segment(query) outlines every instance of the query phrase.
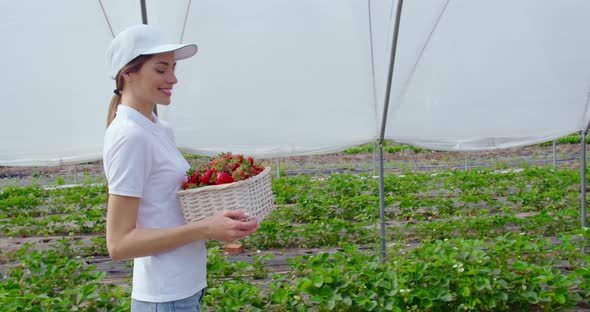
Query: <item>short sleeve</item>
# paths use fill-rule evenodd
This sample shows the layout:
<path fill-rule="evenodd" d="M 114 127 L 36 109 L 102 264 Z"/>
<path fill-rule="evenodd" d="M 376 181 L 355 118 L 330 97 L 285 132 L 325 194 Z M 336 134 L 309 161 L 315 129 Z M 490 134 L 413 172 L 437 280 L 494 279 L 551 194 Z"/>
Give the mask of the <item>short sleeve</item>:
<path fill-rule="evenodd" d="M 140 133 L 131 133 L 120 137 L 107 147 L 104 159 L 105 174 L 108 182 L 109 194 L 137 197 L 141 198 L 144 186 L 148 178 L 151 169 L 152 161 L 151 149 L 148 139 Z"/>

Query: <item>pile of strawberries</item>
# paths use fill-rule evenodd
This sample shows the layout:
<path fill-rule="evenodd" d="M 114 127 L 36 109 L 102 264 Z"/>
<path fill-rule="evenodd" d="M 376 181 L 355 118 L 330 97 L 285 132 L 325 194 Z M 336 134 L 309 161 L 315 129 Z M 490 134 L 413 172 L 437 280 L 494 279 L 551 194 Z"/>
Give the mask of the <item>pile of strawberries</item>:
<path fill-rule="evenodd" d="M 255 162 L 252 157 L 245 158 L 240 154 L 233 155 L 230 153 L 223 153 L 206 164 L 197 169 L 192 168 L 187 171 L 187 181 L 183 183 L 183 190 L 205 186 L 225 184 L 247 179 L 260 173 L 265 169 L 261 164 Z"/>

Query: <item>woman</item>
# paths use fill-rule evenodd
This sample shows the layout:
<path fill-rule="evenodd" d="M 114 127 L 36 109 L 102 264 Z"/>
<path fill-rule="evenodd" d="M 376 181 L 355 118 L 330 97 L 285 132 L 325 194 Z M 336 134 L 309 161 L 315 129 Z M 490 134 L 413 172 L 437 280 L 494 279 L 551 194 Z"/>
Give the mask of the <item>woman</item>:
<path fill-rule="evenodd" d="M 230 242 L 253 233 L 259 228 L 257 220 L 241 222 L 248 217 L 241 211 L 226 211 L 199 222 L 185 224 L 176 193 L 183 181 L 189 166 L 176 147 L 172 130 L 152 113 L 156 104 L 169 105 L 173 87 L 178 82 L 175 73 L 176 61 L 193 56 L 197 51 L 197 45 L 164 44 L 160 34 L 151 26 L 139 25 L 126 29 L 114 38 L 108 50 L 107 57 L 116 86 L 109 110 L 103 152 L 104 168 L 108 183 L 108 197 L 106 238 L 109 254 L 115 260 L 134 259 L 132 299 L 131 311 L 150 311 L 164 308 L 173 311 L 200 311 L 200 305 L 206 286 L 206 257 L 205 240 L 209 239 Z"/>

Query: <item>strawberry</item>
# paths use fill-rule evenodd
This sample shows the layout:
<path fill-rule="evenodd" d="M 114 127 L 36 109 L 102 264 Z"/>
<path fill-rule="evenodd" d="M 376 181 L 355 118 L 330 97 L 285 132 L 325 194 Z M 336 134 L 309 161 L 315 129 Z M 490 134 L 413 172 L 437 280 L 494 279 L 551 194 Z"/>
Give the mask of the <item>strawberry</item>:
<path fill-rule="evenodd" d="M 233 172 L 232 177 L 235 180 L 233 181 L 238 181 L 243 180 L 247 178 L 247 175 L 241 167 L 239 168 L 238 168 Z"/>
<path fill-rule="evenodd" d="M 188 182 L 194 184 L 198 184 L 200 180 L 199 172 L 197 171 L 195 171 L 192 175 L 188 177 Z"/>
<path fill-rule="evenodd" d="M 253 169 L 252 167 L 252 175 L 255 176 L 259 174 L 261 172 L 262 172 L 258 167 L 254 167 Z"/>
<path fill-rule="evenodd" d="M 217 185 L 221 184 L 230 183 L 234 182 L 234 180 L 230 174 L 226 172 L 218 172 L 215 179 L 215 184 Z"/>
<path fill-rule="evenodd" d="M 222 159 L 232 159 L 233 157 L 231 153 L 223 153 L 220 155 Z"/>
<path fill-rule="evenodd" d="M 213 184 L 212 181 L 213 174 L 215 173 L 215 170 L 211 169 L 209 169 L 205 171 L 205 172 L 201 177 L 200 179 L 201 183 L 205 185 L 209 185 Z"/>
<path fill-rule="evenodd" d="M 196 170 L 192 168 L 191 167 L 188 171 L 187 169 L 186 175 L 187 177 L 191 177 L 197 170 Z"/>
<path fill-rule="evenodd" d="M 216 170 L 218 172 L 220 172 L 231 168 L 231 159 L 227 158 L 218 158 L 209 162 L 209 168 Z"/>
<path fill-rule="evenodd" d="M 245 162 L 241 164 L 241 166 L 237 169 L 242 172 L 243 172 L 243 179 L 246 179 L 252 176 L 253 174 L 253 169 L 249 162 Z"/>
<path fill-rule="evenodd" d="M 198 187 L 198 184 L 194 183 L 186 182 L 184 182 L 183 187 L 184 190 L 191 189 Z"/>

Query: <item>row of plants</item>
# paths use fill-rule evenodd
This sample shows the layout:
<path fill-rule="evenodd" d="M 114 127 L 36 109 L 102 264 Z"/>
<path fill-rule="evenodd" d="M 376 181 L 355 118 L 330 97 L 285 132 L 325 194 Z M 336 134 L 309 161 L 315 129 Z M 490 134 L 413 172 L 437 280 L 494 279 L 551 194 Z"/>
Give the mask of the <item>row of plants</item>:
<path fill-rule="evenodd" d="M 130 302 L 129 293 L 125 288 L 102 282 L 106 276 L 106 272 L 97 271 L 95 265 L 87 265 L 72 246 L 71 240 L 64 238 L 59 240 L 49 248 L 39 250 L 35 245 L 27 243 L 14 254 L 17 265 L 9 267 L 4 273 L 0 272 L 0 311 L 128 311 Z"/>
<path fill-rule="evenodd" d="M 34 236 L 82 234 L 103 232 L 105 227 L 105 219 L 106 187 L 102 185 L 81 185 L 80 187 L 47 189 L 39 185 L 33 185 L 25 187 L 5 187 L 0 194 L 0 234 L 12 236 Z"/>
<path fill-rule="evenodd" d="M 412 151 L 416 153 L 430 152 L 430 150 L 412 146 L 399 144 L 389 141 L 384 141 L 383 146 L 383 151 L 386 153 L 396 153 L 401 152 L 407 150 Z M 357 146 L 344 150 L 343 153 L 348 154 L 373 153 L 376 147 L 375 143 L 369 143 Z"/>
<path fill-rule="evenodd" d="M 426 174 L 414 174 L 401 177 L 392 175 L 385 178 L 386 206 L 386 216 L 388 220 L 411 222 L 421 221 L 442 222 L 455 217 L 510 215 L 526 212 L 553 211 L 559 212 L 575 205 L 579 197 L 578 191 L 579 175 L 573 171 L 531 168 L 524 171 L 499 174 L 492 171 L 455 171 L 436 175 Z M 359 175 L 333 175 L 328 178 L 314 180 L 307 176 L 276 179 L 273 184 L 277 204 L 283 206 L 263 226 L 259 236 L 253 236 L 251 242 L 254 248 L 301 247 L 314 247 L 330 245 L 343 239 L 358 243 L 369 243 L 375 240 L 371 227 L 379 215 L 378 208 L 379 198 L 377 188 L 378 181 L 374 177 Z M 46 190 L 37 185 L 24 188 L 5 188 L 0 196 L 0 233 L 11 236 L 33 236 L 99 233 L 105 231 L 105 186 L 89 186 L 74 188 Z"/>
<path fill-rule="evenodd" d="M 433 226 L 450 222 L 453 218 L 479 217 L 483 220 L 501 220 L 508 217 L 518 219 L 516 215 L 524 213 L 541 213 L 545 215 L 564 214 L 579 203 L 579 173 L 568 170 L 530 168 L 520 172 L 499 173 L 492 171 L 454 171 L 437 174 L 411 174 L 403 176 L 389 175 L 385 177 L 386 220 L 413 223 L 426 220 Z M 344 239 L 359 244 L 375 242 L 373 227 L 379 215 L 378 179 L 365 175 L 335 175 L 326 178 L 314 179 L 308 176 L 302 176 L 274 179 L 273 190 L 276 195 L 276 203 L 282 207 L 262 225 L 262 230 L 248 241 L 252 248 L 309 247 L 331 246 Z M 22 188 L 6 187 L 0 195 L 0 234 L 11 236 L 28 236 L 69 235 L 104 232 L 106 195 L 104 186 L 85 186 L 73 188 L 47 190 L 38 185 Z M 574 207 L 570 214 L 572 219 L 576 218 Z"/>
<path fill-rule="evenodd" d="M 559 138 L 555 140 L 557 144 L 580 144 L 581 142 L 581 136 L 577 134 L 572 134 L 574 135 L 570 135 L 563 137 Z M 539 145 L 543 146 L 547 146 L 552 145 L 552 142 L 546 142 Z M 590 137 L 587 136 L 586 141 L 587 139 L 587 143 L 590 143 Z"/>
<path fill-rule="evenodd" d="M 580 230 L 560 237 L 560 244 L 534 237 L 508 234 L 483 241 L 475 239 L 451 239 L 424 241 L 412 248 L 398 243 L 389 244 L 387 261 L 382 260 L 377 252 L 359 249 L 357 245 L 343 244 L 338 252 L 299 256 L 288 260 L 289 271 L 284 274 L 271 274 L 263 264 L 274 256 L 267 254 L 255 255 L 252 262 L 232 261 L 216 247 L 208 248 L 208 285 L 203 311 L 532 311 L 556 311 L 590 303 L 590 257 L 582 249 L 587 246 L 588 233 Z M 18 251 L 19 266 L 13 267 L 0 277 L 0 300 L 3 311 L 129 311 L 129 288 L 110 285 L 103 282 L 106 273 L 95 271 L 94 265 L 87 265 L 72 249 L 69 241 L 64 239 L 51 249 L 41 251 L 28 244 Z"/>
<path fill-rule="evenodd" d="M 409 145 L 399 144 L 394 142 L 388 141 L 384 141 L 383 148 L 384 153 L 396 153 L 408 150 L 418 153 L 431 152 L 431 150 L 417 147 Z M 344 150 L 345 155 L 346 154 L 373 153 L 376 146 L 375 143 L 368 143 L 358 146 L 357 146 Z M 566 136 L 562 137 L 555 140 L 556 144 L 581 144 L 581 136 L 577 134 L 573 134 Z M 551 146 L 554 141 L 550 141 L 539 144 L 541 146 Z M 587 138 L 587 143 L 590 143 L 590 135 Z"/>

